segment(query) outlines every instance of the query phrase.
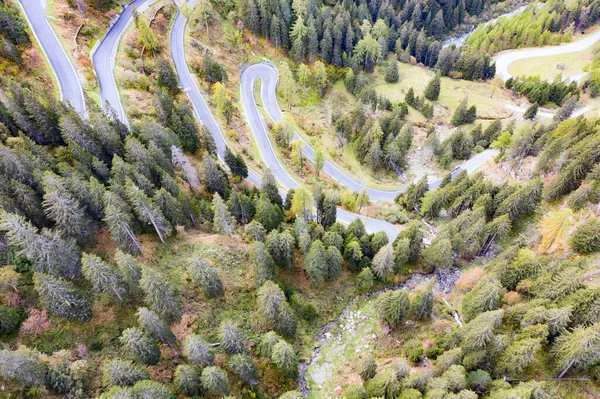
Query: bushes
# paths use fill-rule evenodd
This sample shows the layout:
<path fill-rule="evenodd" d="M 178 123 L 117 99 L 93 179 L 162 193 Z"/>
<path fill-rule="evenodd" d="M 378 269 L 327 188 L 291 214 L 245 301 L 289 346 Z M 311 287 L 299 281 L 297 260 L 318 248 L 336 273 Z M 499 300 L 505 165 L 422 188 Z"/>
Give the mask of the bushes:
<path fill-rule="evenodd" d="M 403 353 L 411 362 L 415 363 L 419 363 L 423 356 L 425 351 L 421 341 L 415 339 L 407 341 L 402 348 Z"/>
<path fill-rule="evenodd" d="M 588 254 L 600 251 L 600 220 L 595 217 L 591 217 L 576 228 L 570 239 L 570 244 L 575 251 L 582 254 Z"/>
<path fill-rule="evenodd" d="M 9 334 L 14 332 L 18 330 L 20 326 L 22 320 L 20 314 L 16 310 L 6 306 L 0 304 L 0 334 Z"/>

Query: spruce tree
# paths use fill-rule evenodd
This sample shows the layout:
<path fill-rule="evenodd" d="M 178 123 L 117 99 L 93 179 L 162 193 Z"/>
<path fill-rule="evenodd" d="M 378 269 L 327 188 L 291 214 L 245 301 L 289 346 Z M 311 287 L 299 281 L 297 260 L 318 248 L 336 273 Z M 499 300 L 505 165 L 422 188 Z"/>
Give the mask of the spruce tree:
<path fill-rule="evenodd" d="M 197 367 L 205 367 L 213 364 L 215 356 L 209 344 L 203 340 L 201 336 L 193 334 L 190 334 L 185 337 L 183 344 L 183 355 L 188 362 Z"/>
<path fill-rule="evenodd" d="M 129 292 L 133 295 L 137 295 L 140 291 L 140 287 L 139 283 L 141 276 L 141 267 L 134 257 L 118 249 L 115 253 L 115 260 L 122 280 L 126 285 Z"/>
<path fill-rule="evenodd" d="M 462 304 L 462 315 L 467 322 L 475 318 L 478 314 L 497 309 L 500 301 L 499 292 L 501 287 L 499 282 L 496 277 L 491 274 L 480 279 L 470 292 L 467 293 L 463 299 Z"/>
<path fill-rule="evenodd" d="M 182 301 L 180 293 L 176 286 L 165 274 L 153 269 L 146 267 L 142 269 L 142 275 L 140 281 L 140 286 L 145 295 L 144 300 L 147 305 L 162 318 L 169 322 L 177 322 L 181 319 L 182 311 Z"/>
<path fill-rule="evenodd" d="M 202 259 L 193 259 L 189 266 L 188 271 L 193 281 L 200 286 L 205 297 L 210 298 L 215 298 L 223 295 L 224 291 L 222 282 L 215 268 L 209 265 Z"/>
<path fill-rule="evenodd" d="M 117 270 L 96 255 L 84 253 L 82 257 L 82 269 L 83 275 L 91 284 L 95 291 L 109 294 L 110 296 L 114 295 L 122 302 L 123 302 L 127 293 L 123 282 Z"/>
<path fill-rule="evenodd" d="M 19 255 L 23 256 L 32 262 L 36 271 L 70 279 L 75 279 L 80 276 L 81 262 L 81 251 L 73 239 L 63 237 L 56 231 L 45 229 L 38 232 L 37 228 L 20 215 L 0 211 L 0 229 L 5 231 L 9 244 L 19 249 Z"/>
<path fill-rule="evenodd" d="M 227 235 L 231 236 L 234 225 L 234 221 L 232 216 L 222 199 L 218 192 L 214 193 L 212 205 L 213 209 L 213 225 L 216 232 Z"/>
<path fill-rule="evenodd" d="M 428 100 L 432 101 L 436 101 L 439 97 L 441 85 L 441 82 L 440 77 L 437 73 L 434 78 L 429 82 L 425 89 L 424 95 Z"/>
<path fill-rule="evenodd" d="M 257 297 L 258 311 L 264 321 L 271 325 L 275 325 L 278 319 L 281 305 L 286 302 L 286 298 L 283 292 L 279 287 L 271 281 L 267 281 L 259 288 Z"/>
<path fill-rule="evenodd" d="M 149 335 L 139 328 L 134 327 L 123 330 L 119 340 L 124 350 L 131 355 L 138 361 L 144 364 L 151 365 L 157 364 L 160 359 L 160 350 L 155 340 Z"/>
<path fill-rule="evenodd" d="M 134 398 L 149 398 L 172 399 L 176 399 L 172 392 L 167 387 L 162 384 L 155 381 L 149 380 L 138 381 L 132 388 L 131 391 Z"/>
<path fill-rule="evenodd" d="M 409 311 L 410 301 L 407 292 L 403 290 L 398 290 L 394 291 L 388 291 L 381 294 L 377 299 L 376 306 L 381 317 L 393 328 L 399 326 L 401 322 L 405 319 Z"/>
<path fill-rule="evenodd" d="M 410 314 L 415 318 L 421 320 L 425 320 L 430 319 L 432 314 L 434 302 L 433 286 L 434 286 L 436 281 L 434 277 L 428 284 L 419 291 L 411 303 L 410 308 Z"/>
<path fill-rule="evenodd" d="M 386 72 L 385 77 L 385 81 L 388 83 L 396 83 L 399 81 L 398 62 L 394 59 L 391 63 Z"/>
<path fill-rule="evenodd" d="M 311 286 L 315 288 L 319 287 L 324 280 L 328 273 L 327 254 L 325 248 L 320 240 L 315 240 L 312 244 L 308 253 L 305 258 L 304 268 L 311 280 Z"/>
<path fill-rule="evenodd" d="M 21 347 L 15 351 L 5 350 L 0 350 L 0 377 L 6 381 L 15 381 L 25 387 L 38 386 L 43 386 L 45 383 L 47 368 L 38 352 L 25 347 Z"/>
<path fill-rule="evenodd" d="M 570 245 L 577 253 L 586 254 L 594 253 L 600 251 L 600 220 L 595 217 L 590 217 L 577 227 L 570 238 Z"/>
<path fill-rule="evenodd" d="M 327 264 L 328 268 L 327 273 L 327 278 L 331 281 L 336 281 L 341 273 L 342 262 L 343 260 L 342 255 L 338 248 L 334 246 L 328 246 L 327 249 Z"/>
<path fill-rule="evenodd" d="M 243 332 L 237 324 L 230 321 L 226 320 L 221 323 L 219 330 L 219 337 L 221 341 L 221 346 L 227 354 L 232 355 L 245 352 L 246 350 L 247 340 Z"/>
<path fill-rule="evenodd" d="M 102 365 L 102 380 L 104 384 L 109 387 L 114 386 L 132 386 L 138 381 L 150 379 L 150 375 L 146 367 L 137 364 L 129 360 L 125 360 L 116 358 L 114 359 L 105 359 Z"/>
<path fill-rule="evenodd" d="M 240 377 L 243 382 L 251 384 L 254 384 L 258 382 L 255 367 L 251 357 L 246 354 L 236 354 L 231 356 L 228 363 L 229 369 Z"/>
<path fill-rule="evenodd" d="M 172 226 L 164 216 L 160 210 L 156 205 L 139 187 L 134 184 L 131 180 L 127 179 L 125 190 L 128 200 L 140 221 L 147 224 L 152 225 L 158 235 L 160 240 L 164 243 L 164 238 L 172 233 Z"/>
<path fill-rule="evenodd" d="M 259 241 L 256 241 L 251 245 L 249 253 L 254 269 L 254 276 L 255 286 L 258 287 L 262 286 L 268 280 L 275 281 L 275 264 L 264 243 Z"/>
<path fill-rule="evenodd" d="M 292 379 L 297 377 L 298 373 L 298 362 L 292 346 L 285 341 L 281 340 L 273 348 L 271 358 L 276 367 L 280 369 L 287 377 Z"/>
<path fill-rule="evenodd" d="M 526 120 L 532 120 L 536 118 L 538 111 L 539 106 L 537 103 L 533 103 L 528 107 L 523 115 L 523 119 Z"/>
<path fill-rule="evenodd" d="M 201 370 L 197 367 L 183 364 L 177 366 L 175 370 L 173 383 L 177 390 L 179 392 L 186 396 L 191 397 L 198 396 L 203 393 L 203 388 L 201 382 Z"/>
<path fill-rule="evenodd" d="M 34 286 L 39 296 L 43 307 L 53 314 L 60 317 L 64 317 L 70 320 L 81 321 L 89 321 L 92 317 L 92 303 L 77 287 L 70 282 L 58 277 L 49 274 L 36 272 L 33 278 Z"/>
<path fill-rule="evenodd" d="M 105 222 L 111 237 L 119 249 L 133 255 L 140 255 L 142 250 L 134 231 L 134 218 L 128 205 L 123 199 L 116 194 L 110 191 L 106 191 L 104 198 L 104 222 Z"/>
<path fill-rule="evenodd" d="M 203 369 L 201 376 L 201 383 L 203 388 L 209 391 L 215 392 L 223 396 L 227 396 L 229 392 L 229 381 L 227 375 L 223 370 L 218 367 L 214 366 L 210 366 Z"/>
<path fill-rule="evenodd" d="M 394 259 L 393 249 L 391 244 L 387 244 L 379 250 L 373 259 L 372 266 L 371 266 L 375 274 L 379 279 L 384 280 L 386 279 L 394 273 L 394 268 L 395 264 Z"/>
<path fill-rule="evenodd" d="M 265 168 L 264 172 L 262 177 L 260 190 L 272 203 L 282 207 L 283 202 L 278 190 L 277 183 L 275 177 L 272 172 L 269 168 Z"/>
<path fill-rule="evenodd" d="M 143 330 L 159 341 L 171 345 L 176 341 L 176 337 L 172 332 L 169 327 L 156 313 L 149 309 L 144 307 L 138 308 L 136 315 L 138 320 L 138 323 Z"/>

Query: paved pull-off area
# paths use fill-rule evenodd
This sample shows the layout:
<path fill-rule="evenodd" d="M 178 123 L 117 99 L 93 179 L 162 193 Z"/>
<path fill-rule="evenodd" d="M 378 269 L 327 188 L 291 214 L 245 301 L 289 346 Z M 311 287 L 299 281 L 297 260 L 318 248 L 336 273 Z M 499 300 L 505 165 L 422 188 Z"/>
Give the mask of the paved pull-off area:
<path fill-rule="evenodd" d="M 82 116 L 86 116 L 86 109 L 82 87 L 74 67 L 55 33 L 52 29 L 47 19 L 46 15 L 45 8 L 40 0 L 18 0 L 21 6 L 28 22 L 42 50 L 50 65 L 53 72 L 57 79 L 62 101 L 69 103 Z"/>

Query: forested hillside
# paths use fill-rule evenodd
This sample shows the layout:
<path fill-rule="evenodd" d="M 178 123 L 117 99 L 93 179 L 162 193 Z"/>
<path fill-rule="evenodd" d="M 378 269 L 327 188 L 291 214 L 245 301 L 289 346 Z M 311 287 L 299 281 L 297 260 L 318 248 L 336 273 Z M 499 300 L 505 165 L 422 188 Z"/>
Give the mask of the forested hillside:
<path fill-rule="evenodd" d="M 486 1 L 394 1 L 242 0 L 238 1 L 199 1 L 195 7 L 163 1 L 134 12 L 115 53 L 115 80 L 127 118 L 120 119 L 111 108 L 101 109 L 93 75 L 82 74 L 87 109 L 80 114 L 59 99 L 59 85 L 16 3 L 0 2 L 0 398 L 133 399 L 234 398 L 451 399 L 574 399 L 598 397 L 600 357 L 600 118 L 571 116 L 582 88 L 575 84 L 531 78 L 510 79 L 507 84 L 482 82 L 496 73 L 485 48 L 442 48 L 441 41 L 499 4 Z M 550 0 L 538 11 L 552 34 L 590 26 L 597 10 L 596 2 L 565 3 Z M 243 94 L 240 66 L 264 61 L 276 79 L 251 80 L 256 98 Z M 61 4 L 77 14 L 92 6 L 95 17 L 108 19 L 118 8 L 109 0 Z M 187 36 L 181 35 L 186 62 L 172 62 L 174 16 L 189 18 Z M 492 113 L 513 95 L 523 95 L 533 103 L 525 115 Z M 275 161 L 262 156 L 247 103 L 254 106 Z M 337 162 L 360 189 L 354 191 L 337 180 L 325 162 Z M 351 157 L 369 170 L 366 183 L 343 163 Z M 554 117 L 536 119 L 538 107 L 547 103 L 562 104 Z M 596 89 L 597 60 L 593 61 L 591 79 L 582 85 L 590 93 Z M 285 114 L 276 124 L 270 112 L 278 96 Z M 334 141 L 345 155 L 341 163 L 331 155 Z M 191 83 L 182 83 L 181 66 L 190 68 Z M 296 185 L 284 191 L 282 173 Z"/>
<path fill-rule="evenodd" d="M 571 41 L 574 34 L 584 32 L 600 20 L 600 4 L 594 0 L 581 1 L 573 3 L 568 1 L 558 0 L 551 0 L 541 3 L 535 3 L 529 6 L 526 11 L 519 15 L 504 19 L 495 23 L 479 27 L 470 35 L 466 39 L 464 44 L 468 52 L 493 54 L 503 50 L 525 47 L 532 47 L 558 44 Z"/>
<path fill-rule="evenodd" d="M 463 53 L 450 49 L 442 50 L 441 39 L 451 32 L 469 16 L 476 16 L 493 1 L 455 1 L 443 2 L 399 1 L 383 2 L 377 1 L 365 2 L 345 0 L 323 5 L 316 1 L 269 1 L 243 0 L 239 4 L 244 26 L 253 33 L 264 37 L 276 46 L 288 51 L 297 62 L 307 61 L 311 62 L 317 57 L 336 66 L 357 66 L 370 73 L 377 62 L 391 52 L 412 57 L 429 67 L 438 65 L 445 75 L 453 71 L 461 73 L 470 67 L 465 64 L 477 63 L 483 66 L 476 77 L 469 73 L 468 79 L 477 78 L 487 79 L 495 74 L 487 56 Z"/>

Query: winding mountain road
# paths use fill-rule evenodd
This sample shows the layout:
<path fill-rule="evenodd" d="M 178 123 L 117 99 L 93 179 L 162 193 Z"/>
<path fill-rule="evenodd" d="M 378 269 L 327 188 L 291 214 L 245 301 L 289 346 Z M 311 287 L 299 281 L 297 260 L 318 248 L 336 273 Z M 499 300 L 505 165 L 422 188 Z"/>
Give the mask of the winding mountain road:
<path fill-rule="evenodd" d="M 279 77 L 277 69 L 269 62 L 258 63 L 242 69 L 240 80 L 241 102 L 263 159 L 268 161 L 269 165 L 279 163 L 274 151 L 266 128 L 259 113 L 254 97 L 254 82 L 259 79 L 261 83 L 261 102 L 268 115 L 274 123 L 281 121 L 284 116 L 277 102 L 276 92 Z M 393 201 L 398 194 L 404 192 L 404 189 L 388 190 L 381 190 L 366 186 L 348 175 L 329 161 L 324 162 L 323 172 L 354 193 L 365 189 L 372 201 Z M 465 169 L 471 173 L 498 153 L 494 150 L 486 150 L 466 161 L 453 171 L 453 178 L 460 170 Z M 303 154 L 312 162 L 314 158 L 314 150 L 296 131 L 293 139 L 299 139 L 304 143 Z M 282 167 L 276 176 L 280 181 L 290 184 L 292 179 Z M 443 179 L 428 182 L 430 189 L 437 189 Z"/>
<path fill-rule="evenodd" d="M 98 79 L 102 101 L 102 106 L 106 109 L 107 105 L 115 111 L 117 116 L 123 123 L 129 124 L 121 102 L 114 75 L 115 59 L 119 43 L 123 34 L 129 25 L 134 19 L 133 10 L 136 9 L 140 12 L 144 11 L 151 4 L 157 0 L 134 0 L 123 7 L 122 11 L 111 24 L 105 35 L 96 45 L 90 54 L 94 67 L 94 71 Z"/>
<path fill-rule="evenodd" d="M 75 69 L 58 38 L 48 22 L 44 6 L 40 0 L 19 0 L 19 3 L 34 34 L 43 52 L 49 63 L 58 83 L 62 101 L 69 103 L 81 116 L 86 116 L 86 107 L 82 88 Z"/>
<path fill-rule="evenodd" d="M 171 32 L 170 40 L 171 54 L 180 83 L 192 103 L 196 116 L 209 130 L 215 141 L 219 158 L 222 160 L 227 143 L 219 127 L 190 73 L 185 58 L 184 41 L 186 18 L 179 12 L 175 18 Z M 242 101 L 249 99 L 253 107 L 245 107 L 247 119 L 258 146 L 260 154 L 265 165 L 271 168 L 276 178 L 285 191 L 292 189 L 299 188 L 300 184 L 289 175 L 278 159 L 270 142 L 265 134 L 267 129 L 258 113 L 253 97 L 242 96 Z M 338 208 L 337 213 L 337 219 L 345 223 L 350 223 L 357 218 L 361 218 L 368 232 L 384 231 L 392 241 L 399 233 L 395 226 L 388 222 L 360 215 Z M 259 176 L 250 171 L 248 179 L 258 186 L 261 180 Z M 266 136 L 267 141 L 258 140 Z"/>
<path fill-rule="evenodd" d="M 589 48 L 600 40 L 600 30 L 595 32 L 577 41 L 556 46 L 552 46 L 539 48 L 529 48 L 504 52 L 499 54 L 496 59 L 496 74 L 505 81 L 512 77 L 508 70 L 509 65 L 515 61 L 520 60 L 539 57 L 559 55 L 575 52 L 583 51 Z"/>

